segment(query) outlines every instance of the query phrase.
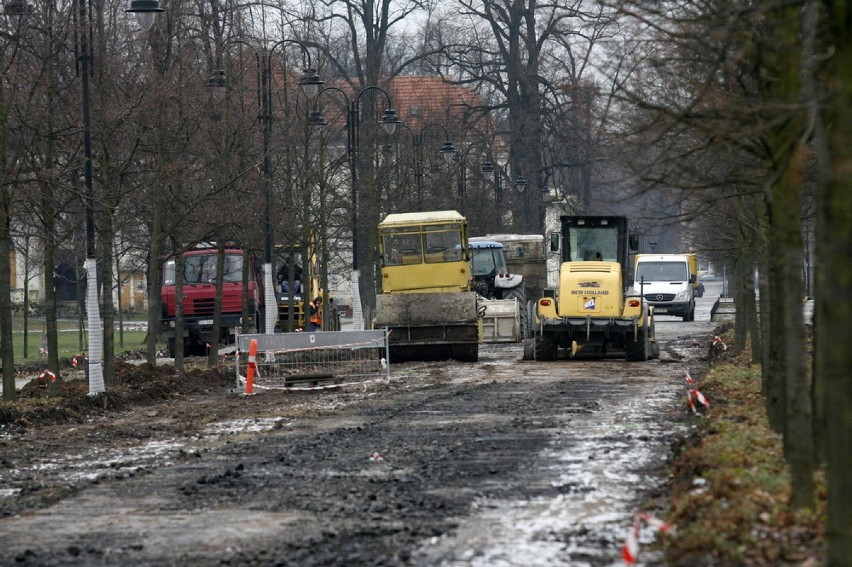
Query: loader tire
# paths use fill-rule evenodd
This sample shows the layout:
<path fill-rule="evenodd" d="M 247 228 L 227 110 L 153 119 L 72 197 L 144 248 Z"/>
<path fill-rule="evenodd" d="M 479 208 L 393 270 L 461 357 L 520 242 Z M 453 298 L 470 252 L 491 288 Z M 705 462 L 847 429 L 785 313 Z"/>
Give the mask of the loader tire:
<path fill-rule="evenodd" d="M 535 339 L 525 339 L 522 341 L 523 347 L 523 351 L 522 360 L 535 360 Z"/>
<path fill-rule="evenodd" d="M 632 336 L 629 336 L 625 344 L 626 358 L 629 361 L 647 361 L 651 357 L 652 351 L 652 346 L 649 340 L 646 328 L 641 328 L 635 341 Z"/>
<path fill-rule="evenodd" d="M 548 335 L 541 335 L 534 340 L 534 356 L 536 360 L 549 361 L 555 360 L 557 357 L 557 349 L 554 340 Z"/>

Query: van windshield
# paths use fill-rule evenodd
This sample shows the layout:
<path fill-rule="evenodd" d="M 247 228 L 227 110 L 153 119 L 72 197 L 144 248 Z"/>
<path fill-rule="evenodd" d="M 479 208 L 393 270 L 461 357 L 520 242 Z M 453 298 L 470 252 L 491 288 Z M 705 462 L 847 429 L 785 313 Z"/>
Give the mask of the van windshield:
<path fill-rule="evenodd" d="M 637 266 L 635 277 L 635 281 L 638 282 L 644 278 L 645 282 L 656 281 L 685 281 L 688 279 L 686 262 L 668 262 L 652 261 L 650 262 L 639 262 Z"/>

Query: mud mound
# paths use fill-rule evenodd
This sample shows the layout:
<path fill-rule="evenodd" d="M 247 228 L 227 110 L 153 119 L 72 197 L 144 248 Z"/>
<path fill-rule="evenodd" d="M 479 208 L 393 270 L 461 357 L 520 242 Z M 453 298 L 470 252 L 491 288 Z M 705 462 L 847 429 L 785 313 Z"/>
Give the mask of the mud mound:
<path fill-rule="evenodd" d="M 222 367 L 211 369 L 191 369 L 179 373 L 171 366 L 135 365 L 116 361 L 114 383 L 108 386 L 105 393 L 93 396 L 88 395 L 88 383 L 84 380 L 62 380 L 59 396 L 51 396 L 47 382 L 44 378 L 32 380 L 21 389 L 18 402 L 0 404 L 0 424 L 12 428 L 18 427 L 27 428 L 34 426 L 67 422 L 79 422 L 88 417 L 122 410 L 131 406 L 152 404 L 178 396 L 203 393 L 222 389 L 233 385 L 233 371 Z"/>

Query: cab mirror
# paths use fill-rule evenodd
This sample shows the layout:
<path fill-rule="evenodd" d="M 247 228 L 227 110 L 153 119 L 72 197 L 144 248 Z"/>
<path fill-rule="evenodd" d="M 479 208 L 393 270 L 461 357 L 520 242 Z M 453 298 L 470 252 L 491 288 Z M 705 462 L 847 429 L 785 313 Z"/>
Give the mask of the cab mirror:
<path fill-rule="evenodd" d="M 638 251 L 639 247 L 639 239 L 637 235 L 630 235 L 629 238 L 629 245 L 630 251 L 634 252 Z"/>
<path fill-rule="evenodd" d="M 550 252 L 555 253 L 559 253 L 560 249 L 561 234 L 557 232 L 552 232 L 549 236 L 549 240 Z"/>

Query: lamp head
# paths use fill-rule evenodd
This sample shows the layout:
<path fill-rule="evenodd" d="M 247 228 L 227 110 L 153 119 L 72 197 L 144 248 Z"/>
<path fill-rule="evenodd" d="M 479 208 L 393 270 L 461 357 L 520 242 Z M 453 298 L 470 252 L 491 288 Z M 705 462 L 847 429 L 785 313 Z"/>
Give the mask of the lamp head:
<path fill-rule="evenodd" d="M 438 151 L 443 157 L 446 163 L 448 163 L 452 160 L 456 153 L 454 146 L 451 141 L 447 140 Z"/>
<path fill-rule="evenodd" d="M 135 13 L 138 22 L 141 28 L 145 31 L 150 30 L 154 22 L 154 17 L 157 13 L 165 11 L 160 6 L 159 0 L 131 0 L 130 7 L 125 11 Z"/>
<path fill-rule="evenodd" d="M 210 88 L 216 101 L 220 101 L 224 100 L 226 92 L 226 79 L 224 70 L 218 69 L 213 71 L 210 77 L 204 83 L 205 87 Z"/>
<path fill-rule="evenodd" d="M 324 84 L 324 82 L 319 76 L 316 70 L 311 68 L 305 68 L 299 83 L 303 91 L 308 98 L 314 98 Z"/>
<path fill-rule="evenodd" d="M 391 135 L 395 132 L 396 128 L 401 122 L 392 108 L 387 108 L 384 112 L 380 122 L 386 130 L 387 134 Z"/>
<path fill-rule="evenodd" d="M 317 110 L 311 112 L 308 120 L 309 124 L 312 128 L 320 128 L 327 125 L 327 123 L 321 111 Z"/>

